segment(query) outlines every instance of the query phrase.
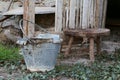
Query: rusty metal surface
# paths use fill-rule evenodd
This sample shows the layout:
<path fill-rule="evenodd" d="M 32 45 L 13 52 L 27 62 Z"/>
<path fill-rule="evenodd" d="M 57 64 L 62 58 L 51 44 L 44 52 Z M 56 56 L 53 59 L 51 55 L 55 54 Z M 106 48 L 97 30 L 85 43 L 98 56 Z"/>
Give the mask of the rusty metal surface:
<path fill-rule="evenodd" d="M 55 7 L 35 7 L 35 14 L 42 14 L 55 13 Z M 9 11 L 2 14 L 3 15 L 23 15 L 23 7 L 18 7 L 20 8 L 13 9 Z"/>

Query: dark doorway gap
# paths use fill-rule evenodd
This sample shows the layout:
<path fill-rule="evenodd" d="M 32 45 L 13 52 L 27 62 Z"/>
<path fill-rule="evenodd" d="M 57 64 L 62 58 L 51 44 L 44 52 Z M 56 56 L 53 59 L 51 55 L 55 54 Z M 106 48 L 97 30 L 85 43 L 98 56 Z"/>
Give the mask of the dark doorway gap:
<path fill-rule="evenodd" d="M 120 0 L 108 0 L 107 12 L 106 17 L 106 27 L 115 26 L 117 29 L 118 25 L 120 28 L 120 10 L 119 12 L 120 8 Z"/>

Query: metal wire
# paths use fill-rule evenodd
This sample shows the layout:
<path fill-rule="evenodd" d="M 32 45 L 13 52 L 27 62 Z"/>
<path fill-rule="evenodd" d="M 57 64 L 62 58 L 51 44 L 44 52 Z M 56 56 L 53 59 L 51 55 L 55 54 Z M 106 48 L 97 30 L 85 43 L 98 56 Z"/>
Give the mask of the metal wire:
<path fill-rule="evenodd" d="M 21 19 L 19 22 L 19 26 L 24 36 L 27 40 L 28 41 L 31 43 L 35 43 L 34 42 L 30 40 L 30 39 L 25 33 L 23 29 L 22 24 L 23 20 Z"/>
<path fill-rule="evenodd" d="M 45 32 L 46 33 L 50 33 L 50 32 L 43 28 L 39 25 L 31 21 L 23 19 L 19 20 L 22 22 L 22 21 L 26 21 L 32 23 L 33 24 L 40 29 L 40 30 Z M 20 22 L 20 24 L 21 24 L 21 23 Z"/>
<path fill-rule="evenodd" d="M 50 32 L 43 28 L 39 25 L 35 23 L 34 23 L 31 21 L 23 19 L 22 18 L 19 22 L 19 26 L 24 36 L 30 43 L 34 43 L 25 33 L 22 26 L 22 22 L 25 21 L 29 22 L 33 24 L 37 27 L 41 29 L 41 31 L 44 31 L 46 33 L 50 33 Z"/>

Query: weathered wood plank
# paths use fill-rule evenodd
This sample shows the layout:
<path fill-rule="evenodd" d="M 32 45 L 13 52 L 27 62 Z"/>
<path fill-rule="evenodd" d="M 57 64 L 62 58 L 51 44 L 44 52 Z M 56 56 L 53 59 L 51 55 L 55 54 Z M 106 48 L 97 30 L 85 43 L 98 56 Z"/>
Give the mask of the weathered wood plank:
<path fill-rule="evenodd" d="M 55 7 L 35 7 L 35 14 L 44 14 L 55 13 Z M 9 10 L 9 11 L 3 13 L 1 14 L 6 16 L 7 15 L 23 15 L 23 10 L 24 8 L 23 7 L 19 7 L 19 8 Z"/>
<path fill-rule="evenodd" d="M 103 13 L 104 9 L 103 6 L 104 8 L 104 0 L 101 0 L 99 4 L 99 18 L 98 27 L 101 28 L 102 26 Z"/>
<path fill-rule="evenodd" d="M 96 26 L 96 0 L 93 0 L 93 23 L 94 27 L 93 28 L 97 27 Z"/>
<path fill-rule="evenodd" d="M 75 15 L 76 11 L 76 0 L 71 0 L 70 3 L 70 15 L 69 24 L 69 28 L 74 29 L 75 29 L 75 17 L 76 13 Z"/>
<path fill-rule="evenodd" d="M 104 8 L 103 6 L 103 10 L 102 23 L 102 28 L 106 27 L 105 26 L 106 18 L 107 6 L 107 0 L 104 0 L 103 4 Z"/>
<path fill-rule="evenodd" d="M 34 36 L 34 29 L 35 28 L 33 23 L 35 23 L 35 3 L 34 3 L 34 0 L 24 0 L 24 15 L 23 15 L 23 19 L 25 20 L 23 21 L 23 28 L 25 33 L 25 36 L 28 36 L 30 38 Z M 26 21 L 27 19 L 28 21 Z M 31 21 L 29 22 L 29 21 Z M 32 22 L 32 23 L 31 23 Z"/>
<path fill-rule="evenodd" d="M 68 28 L 69 24 L 69 7 L 66 7 L 66 27 L 64 28 Z"/>
<path fill-rule="evenodd" d="M 89 19 L 89 28 L 94 28 L 94 7 L 93 0 L 91 0 L 90 3 L 89 8 L 90 8 L 89 12 L 90 10 Z"/>
<path fill-rule="evenodd" d="M 91 5 L 91 0 L 89 0 L 88 9 L 88 13 L 87 20 L 87 24 L 86 28 L 90 28 L 90 20 L 91 16 L 90 15 L 92 10 Z"/>
<path fill-rule="evenodd" d="M 63 16 L 62 20 L 63 24 L 62 25 L 63 27 L 61 28 L 66 28 L 66 11 L 67 11 L 65 6 L 66 4 L 66 0 L 63 0 L 63 8 L 62 12 L 63 10 L 62 14 Z"/>
<path fill-rule="evenodd" d="M 100 0 L 96 0 L 96 5 L 95 9 L 96 7 L 95 12 L 95 28 L 98 28 L 99 26 L 99 20 L 100 16 L 99 18 L 100 10 L 100 5 L 99 7 L 100 3 Z"/>
<path fill-rule="evenodd" d="M 83 16 L 82 21 L 82 29 L 86 29 L 88 26 L 88 12 L 89 4 L 89 0 L 84 0 L 83 3 L 83 13 L 82 18 Z"/>
<path fill-rule="evenodd" d="M 79 17 L 80 13 L 80 0 L 77 0 L 76 3 L 76 17 L 75 15 L 76 19 L 75 22 L 76 20 L 76 28 L 80 29 L 79 28 L 80 16 Z"/>
<path fill-rule="evenodd" d="M 82 28 L 82 24 L 83 12 L 83 0 L 80 0 L 80 19 L 79 26 L 81 30 Z"/>
<path fill-rule="evenodd" d="M 63 17 L 62 19 L 63 15 L 62 12 L 63 14 L 63 0 L 56 0 L 56 12 L 55 17 L 56 15 L 55 20 L 56 20 L 55 23 L 55 32 L 61 32 L 63 25 L 62 27 L 63 21 L 62 23 Z"/>
<path fill-rule="evenodd" d="M 104 5 L 106 4 L 106 1 L 104 0 L 71 0 L 65 1 L 67 0 L 62 1 L 62 4 L 61 1 L 58 0 L 57 2 L 57 6 L 60 6 L 56 9 L 60 11 L 56 11 L 57 16 L 58 15 L 57 17 L 60 17 L 56 19 L 60 19 L 56 21 L 59 22 L 59 26 L 58 29 L 59 29 L 58 31 L 63 28 L 63 30 L 67 28 L 68 29 L 81 29 L 96 28 L 100 28 L 104 26 L 105 19 L 106 9 Z M 63 18 L 60 18 L 61 17 Z"/>

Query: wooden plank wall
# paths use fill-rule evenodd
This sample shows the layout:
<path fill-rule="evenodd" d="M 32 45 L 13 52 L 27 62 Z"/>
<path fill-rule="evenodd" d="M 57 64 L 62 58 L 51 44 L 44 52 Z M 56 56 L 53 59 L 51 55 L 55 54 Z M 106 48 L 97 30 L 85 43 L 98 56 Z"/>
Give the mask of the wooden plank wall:
<path fill-rule="evenodd" d="M 60 32 L 65 29 L 80 29 L 95 28 L 103 28 L 105 23 L 106 8 L 107 4 L 107 0 L 56 0 L 56 19 L 55 30 L 56 32 Z"/>

